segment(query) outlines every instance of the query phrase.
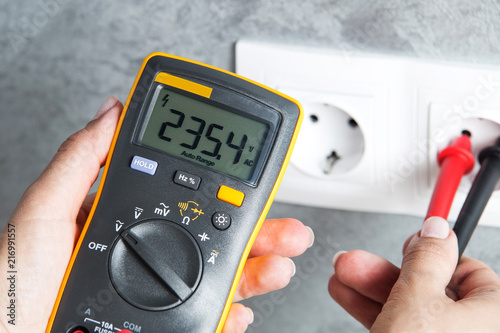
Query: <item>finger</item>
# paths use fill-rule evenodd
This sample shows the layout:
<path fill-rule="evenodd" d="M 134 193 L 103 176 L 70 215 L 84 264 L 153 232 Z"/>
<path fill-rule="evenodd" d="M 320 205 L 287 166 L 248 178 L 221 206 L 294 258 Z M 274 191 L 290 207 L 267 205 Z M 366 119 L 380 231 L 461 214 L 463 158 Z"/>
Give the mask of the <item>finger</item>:
<path fill-rule="evenodd" d="M 63 145 L 49 165 L 38 179 L 27 189 L 9 221 L 9 225 L 15 226 L 16 234 L 16 256 L 22 264 L 22 270 L 17 287 L 23 295 L 34 301 L 19 303 L 19 313 L 30 313 L 30 322 L 39 324 L 33 331 L 42 331 L 44 324 L 49 316 L 73 249 L 77 228 L 75 221 L 81 205 L 99 171 L 100 165 L 105 159 L 121 109 L 121 105 L 116 98 L 112 98 L 111 110 L 89 123 L 85 129 L 74 135 Z M 0 257 L 6 258 L 7 245 L 5 229 L 0 240 Z M 6 290 L 5 281 L 0 283 L 0 290 Z"/>
<path fill-rule="evenodd" d="M 254 320 L 254 315 L 252 310 L 239 303 L 232 303 L 229 313 L 223 328 L 222 333 L 239 333 L 245 332 L 248 327 Z"/>
<path fill-rule="evenodd" d="M 417 233 L 415 233 L 413 234 L 405 240 L 405 242 L 403 246 L 402 253 L 404 254 L 408 246 L 413 239 L 415 237 L 419 234 Z"/>
<path fill-rule="evenodd" d="M 340 255 L 336 260 L 334 264 L 336 278 L 341 284 L 374 301 L 381 304 L 385 303 L 393 287 L 399 276 L 400 269 L 384 258 L 368 252 L 359 250 L 355 250 Z"/>
<path fill-rule="evenodd" d="M 459 299 L 456 291 L 455 288 L 448 285 L 446 288 L 446 294 L 450 299 L 455 300 L 455 301 Z M 407 249 L 409 244 L 410 244 L 416 236 L 417 238 L 419 233 L 414 233 L 416 234 L 413 234 L 409 237 L 406 240 L 403 247 L 403 253 L 405 253 L 406 249 Z"/>
<path fill-rule="evenodd" d="M 87 195 L 87 196 L 84 200 L 77 218 L 77 224 L 79 228 L 80 232 L 82 230 L 87 220 L 91 210 L 97 193 L 92 193 Z"/>
<path fill-rule="evenodd" d="M 281 256 L 290 257 L 298 256 L 306 251 L 308 247 L 310 247 L 314 241 L 314 234 L 311 228 L 307 227 L 300 221 L 293 219 L 276 219 L 272 220 L 266 220 L 263 224 L 250 252 L 249 257 L 254 257 L 261 256 L 273 253 Z"/>
<path fill-rule="evenodd" d="M 477 260 L 464 256 L 463 255 L 448 287 L 455 292 L 458 300 L 468 298 L 481 297 L 485 295 L 492 297 L 497 294 L 500 298 L 500 277 L 489 267 L 485 264 Z"/>
<path fill-rule="evenodd" d="M 113 95 L 103 105 L 97 114 L 95 119 L 88 123 L 86 127 L 68 138 L 61 146 L 50 163 L 40 176 L 29 188 L 24 194 L 19 206 L 24 207 L 21 214 L 24 220 L 38 219 L 42 215 L 46 220 L 75 221 L 81 205 L 91 186 L 97 178 L 100 168 L 105 162 L 121 111 L 123 107 Z M 14 214 L 14 219 L 17 215 L 17 210 Z M 106 113 L 105 108 L 109 108 Z"/>
<path fill-rule="evenodd" d="M 234 297 L 234 301 L 237 301 L 283 288 L 288 284 L 295 273 L 295 265 L 291 259 L 272 254 L 264 256 L 248 259 L 245 265 L 244 270 L 239 282 L 237 290 Z"/>
<path fill-rule="evenodd" d="M 455 293 L 454 313 L 448 322 L 455 322 L 455 328 L 449 327 L 450 331 L 477 332 L 496 332 L 500 330 L 500 318 L 497 313 L 500 313 L 500 277 L 489 267 L 485 264 L 477 260 L 462 255 L 448 288 Z M 474 321 L 461 320 L 457 322 L 456 318 L 475 318 Z"/>
<path fill-rule="evenodd" d="M 400 276 L 395 285 L 396 293 L 401 292 L 401 296 L 405 298 L 414 297 L 424 303 L 426 299 L 433 299 L 444 295 L 446 287 L 450 281 L 455 270 L 458 254 L 458 248 L 456 236 L 450 229 L 447 221 L 438 217 L 431 217 L 425 221 L 419 234 L 413 237 L 409 243 L 404 254 Z"/>
<path fill-rule="evenodd" d="M 375 320 L 382 310 L 382 305 L 374 300 L 362 295 L 358 292 L 339 281 L 335 273 L 329 280 L 328 290 L 332 298 L 352 316 L 368 329 L 372 326 Z"/>

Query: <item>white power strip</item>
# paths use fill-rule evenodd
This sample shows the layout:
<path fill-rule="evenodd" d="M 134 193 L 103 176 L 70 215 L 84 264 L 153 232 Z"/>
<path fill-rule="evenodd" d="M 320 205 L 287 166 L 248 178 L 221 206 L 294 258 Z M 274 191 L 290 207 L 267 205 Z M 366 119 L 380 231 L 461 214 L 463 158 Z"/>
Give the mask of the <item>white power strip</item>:
<path fill-rule="evenodd" d="M 425 216 L 438 170 L 436 154 L 465 129 L 472 133 L 473 153 L 477 156 L 478 151 L 494 142 L 500 135 L 500 68 L 451 63 L 439 63 L 403 57 L 346 53 L 321 49 L 281 46 L 255 42 L 239 41 L 236 48 L 236 72 L 290 95 L 303 104 L 305 112 L 304 124 L 289 166 L 276 200 L 304 205 L 363 211 L 409 214 L 419 216 Z M 474 171 L 463 178 L 448 219 L 455 221 L 479 166 L 477 162 Z M 485 225 L 500 226 L 500 191 L 495 191 L 479 223 Z"/>

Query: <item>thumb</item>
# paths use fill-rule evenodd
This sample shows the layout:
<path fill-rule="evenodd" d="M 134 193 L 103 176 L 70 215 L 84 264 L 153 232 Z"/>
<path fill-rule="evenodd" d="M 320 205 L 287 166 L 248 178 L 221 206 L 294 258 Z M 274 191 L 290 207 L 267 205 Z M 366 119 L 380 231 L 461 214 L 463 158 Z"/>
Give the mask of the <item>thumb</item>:
<path fill-rule="evenodd" d="M 123 106 L 116 97 L 111 96 L 103 104 L 91 122 L 83 129 L 69 137 L 61 146 L 50 163 L 40 176 L 28 189 L 23 196 L 19 205 L 22 209 L 16 209 L 11 219 L 17 220 L 18 215 L 20 220 L 40 220 L 75 221 L 81 206 L 90 188 L 98 176 L 100 167 L 104 164 L 118 121 Z"/>
<path fill-rule="evenodd" d="M 77 229 L 75 221 L 81 206 L 92 184 L 98 176 L 100 167 L 105 161 L 122 108 L 121 104 L 115 97 L 111 97 L 103 105 L 92 121 L 82 130 L 71 136 L 61 147 L 48 166 L 34 183 L 27 189 L 9 221 L 9 225 L 15 227 L 16 264 L 19 274 L 18 288 L 21 301 L 16 306 L 20 315 L 19 325 L 14 332 L 41 332 L 48 319 L 73 248 Z M 0 236 L 0 265 L 5 271 L 7 266 L 7 227 Z M 7 280 L 0 278 L 0 290 L 8 290 Z M 7 322 L 0 317 L 0 327 Z"/>
<path fill-rule="evenodd" d="M 404 251 L 404 255 L 400 275 L 395 287 L 404 289 L 407 297 L 414 297 L 421 301 L 424 301 L 441 297 L 445 295 L 445 290 L 450 281 L 455 270 L 458 257 L 458 248 L 456 236 L 449 226 L 447 221 L 439 217 L 430 217 L 423 224 L 421 231 L 413 236 Z"/>
<path fill-rule="evenodd" d="M 455 270 L 458 256 L 458 248 L 456 236 L 449 226 L 447 221 L 439 217 L 431 217 L 424 222 L 421 231 L 411 237 L 404 249 L 402 265 L 399 278 L 394 285 L 381 313 L 369 332 L 388 332 L 390 326 L 392 332 L 427 332 L 428 325 L 437 318 L 447 305 L 454 302 L 446 296 L 446 288 L 450 281 Z M 441 332 L 445 330 L 441 329 L 434 332 Z"/>

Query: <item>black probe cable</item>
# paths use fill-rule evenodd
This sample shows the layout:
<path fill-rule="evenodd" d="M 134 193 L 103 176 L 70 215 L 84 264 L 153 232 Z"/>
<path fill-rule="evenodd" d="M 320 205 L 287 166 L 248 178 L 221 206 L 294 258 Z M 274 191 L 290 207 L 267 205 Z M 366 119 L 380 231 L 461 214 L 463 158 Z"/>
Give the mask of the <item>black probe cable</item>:
<path fill-rule="evenodd" d="M 459 253 L 458 257 L 459 261 L 475 229 L 488 201 L 492 194 L 500 177 L 500 138 L 498 138 L 494 145 L 483 149 L 480 153 L 478 158 L 481 165 L 480 169 L 474 180 L 466 199 L 457 219 L 453 229 L 457 236 Z"/>

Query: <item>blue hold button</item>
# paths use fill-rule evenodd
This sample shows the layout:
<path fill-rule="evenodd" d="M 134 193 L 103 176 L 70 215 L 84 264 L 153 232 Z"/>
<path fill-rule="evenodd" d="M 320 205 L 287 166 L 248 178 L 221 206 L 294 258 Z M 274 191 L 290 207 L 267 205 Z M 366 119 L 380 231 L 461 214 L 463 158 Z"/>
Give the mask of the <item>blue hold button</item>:
<path fill-rule="evenodd" d="M 151 160 L 138 156 L 134 156 L 130 166 L 133 169 L 150 175 L 154 175 L 156 171 L 158 164 L 156 161 Z"/>

